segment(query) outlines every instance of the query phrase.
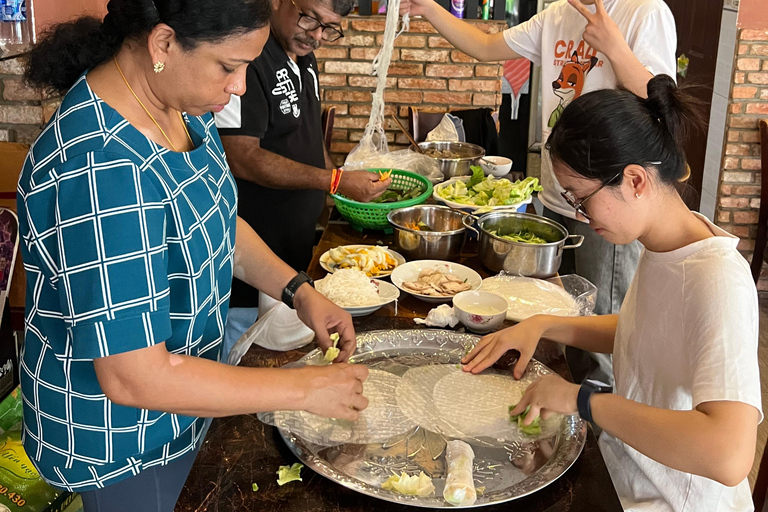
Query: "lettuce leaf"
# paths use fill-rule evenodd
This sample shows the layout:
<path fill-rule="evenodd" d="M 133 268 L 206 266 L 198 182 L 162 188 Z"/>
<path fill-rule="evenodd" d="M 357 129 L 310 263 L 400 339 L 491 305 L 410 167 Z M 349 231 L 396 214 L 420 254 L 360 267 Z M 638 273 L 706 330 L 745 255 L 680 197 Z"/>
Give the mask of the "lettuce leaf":
<path fill-rule="evenodd" d="M 473 166 L 473 175 L 467 183 L 459 179 L 447 186 L 439 188 L 437 192 L 441 198 L 460 204 L 476 206 L 495 206 L 519 204 L 528 200 L 534 192 L 538 192 L 542 190 L 537 178 L 531 177 L 513 183 L 506 179 L 497 179 L 492 176 L 484 177 L 481 168 Z"/>
<path fill-rule="evenodd" d="M 279 486 L 281 486 L 287 483 L 294 481 L 302 481 L 300 474 L 301 469 L 305 466 L 299 463 L 295 463 L 291 466 L 280 466 L 277 472 L 278 477 L 277 482 Z"/>
<path fill-rule="evenodd" d="M 381 489 L 390 490 L 406 495 L 423 496 L 428 496 L 434 493 L 435 489 L 431 479 L 427 475 L 422 472 L 417 475 L 410 476 L 403 471 L 399 476 L 395 475 L 391 476 L 382 484 Z"/>

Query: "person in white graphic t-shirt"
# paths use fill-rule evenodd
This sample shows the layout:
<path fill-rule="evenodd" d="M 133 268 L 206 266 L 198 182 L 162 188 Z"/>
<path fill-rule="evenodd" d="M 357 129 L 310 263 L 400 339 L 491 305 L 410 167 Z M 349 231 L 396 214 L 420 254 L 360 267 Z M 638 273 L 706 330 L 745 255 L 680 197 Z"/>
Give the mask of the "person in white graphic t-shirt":
<path fill-rule="evenodd" d="M 645 98 L 647 82 L 656 74 L 676 75 L 676 29 L 672 13 L 662 0 L 562 0 L 554 3 L 528 21 L 497 34 L 487 34 L 453 16 L 433 0 L 402 0 L 401 12 L 424 16 L 439 32 L 457 48 L 480 61 L 502 61 L 524 57 L 541 66 L 542 86 L 542 146 L 546 145 L 551 130 L 568 104 L 585 93 L 596 90 L 622 88 Z M 579 221 L 561 196 L 562 188 L 555 177 L 547 149 L 542 149 L 541 183 L 544 189 L 539 195 L 546 216 L 566 226 L 570 233 L 586 236 L 582 248 L 564 254 L 561 274 L 576 273 L 590 280 L 598 289 L 595 313 L 614 314 L 618 312 L 639 259 L 640 247 L 636 243 L 618 247 L 596 235 L 585 222 Z M 592 377 L 610 382 L 612 378 L 610 356 L 585 353 L 569 347 L 565 354 L 576 380 Z"/>

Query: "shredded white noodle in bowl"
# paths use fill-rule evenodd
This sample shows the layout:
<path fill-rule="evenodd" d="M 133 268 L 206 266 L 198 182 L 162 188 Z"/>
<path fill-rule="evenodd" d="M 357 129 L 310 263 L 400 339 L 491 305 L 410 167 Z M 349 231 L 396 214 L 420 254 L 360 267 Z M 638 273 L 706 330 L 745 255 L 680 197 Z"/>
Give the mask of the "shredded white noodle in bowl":
<path fill-rule="evenodd" d="M 337 305 L 348 311 L 353 316 L 363 316 L 373 312 L 385 305 L 398 299 L 399 295 L 398 289 L 390 283 L 370 279 L 364 272 L 354 269 L 340 269 L 322 279 L 315 282 L 315 289 Z"/>

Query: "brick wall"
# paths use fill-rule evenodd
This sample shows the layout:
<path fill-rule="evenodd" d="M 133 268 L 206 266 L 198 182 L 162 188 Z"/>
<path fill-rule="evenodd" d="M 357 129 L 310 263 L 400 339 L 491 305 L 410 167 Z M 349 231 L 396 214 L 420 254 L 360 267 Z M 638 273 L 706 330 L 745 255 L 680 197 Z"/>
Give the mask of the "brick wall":
<path fill-rule="evenodd" d="M 501 104 L 501 65 L 481 63 L 456 50 L 425 21 L 412 21 L 408 32 L 396 39 L 385 97 L 387 121 L 386 130 L 391 149 L 404 148 L 409 143 L 389 116 L 395 113 L 407 128 L 407 106 L 414 106 L 430 111 L 442 111 L 488 107 L 495 109 Z M 335 163 L 341 164 L 349 151 L 355 147 L 362 136 L 371 108 L 372 94 L 375 90 L 377 77 L 370 76 L 371 62 L 378 52 L 383 39 L 385 20 L 382 16 L 367 17 L 350 17 L 343 21 L 344 38 L 335 43 L 328 44 L 316 51 L 320 72 L 323 106 L 336 106 L 336 118 L 331 153 Z M 474 21 L 470 22 L 487 33 L 498 33 L 506 27 L 505 22 Z"/>
<path fill-rule="evenodd" d="M 726 136 L 715 221 L 718 225 L 741 238 L 739 248 L 744 256 L 751 260 L 756 232 L 760 199 L 761 168 L 758 123 L 759 119 L 768 119 L 768 30 L 743 29 L 739 34 L 729 109 Z M 764 265 L 758 290 L 768 291 L 768 265 Z"/>
<path fill-rule="evenodd" d="M 22 81 L 23 65 L 22 58 L 0 61 L 0 141 L 31 143 L 41 131 L 45 120 L 49 119 L 59 104 L 59 100 L 55 98 L 45 97 L 38 91 L 27 88 Z"/>

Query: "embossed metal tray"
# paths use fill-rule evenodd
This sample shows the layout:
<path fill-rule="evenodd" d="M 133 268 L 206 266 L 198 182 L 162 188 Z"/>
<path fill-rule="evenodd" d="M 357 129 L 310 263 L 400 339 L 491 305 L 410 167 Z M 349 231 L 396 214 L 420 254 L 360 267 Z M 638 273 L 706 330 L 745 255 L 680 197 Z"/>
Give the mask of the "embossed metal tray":
<path fill-rule="evenodd" d="M 350 489 L 379 499 L 411 506 L 431 508 L 471 508 L 450 506 L 442 497 L 445 476 L 444 457 L 445 443 L 450 437 L 418 426 L 381 444 L 340 444 L 332 447 L 310 443 L 281 427 L 280 434 L 297 457 L 317 473 Z M 551 435 L 529 440 L 476 439 L 469 442 L 475 452 L 474 471 L 475 486 L 479 489 L 478 498 L 472 508 L 503 503 L 531 494 L 554 481 L 567 471 L 581 453 L 586 439 L 586 423 L 576 416 L 562 416 Z M 366 332 L 358 335 L 358 349 L 350 362 L 401 375 L 413 367 L 431 364 L 458 364 L 465 353 L 477 343 L 479 336 L 440 330 L 392 330 Z M 428 497 L 407 496 L 381 489 L 380 485 L 389 476 L 402 471 L 413 474 L 423 471 L 432 478 L 437 492 Z M 533 359 L 526 370 L 526 376 L 533 377 L 554 372 Z M 291 365 L 319 364 L 323 354 L 318 349 Z"/>

